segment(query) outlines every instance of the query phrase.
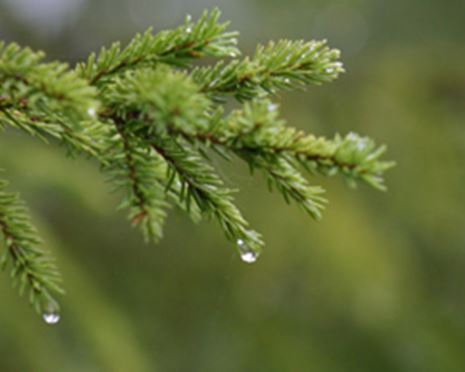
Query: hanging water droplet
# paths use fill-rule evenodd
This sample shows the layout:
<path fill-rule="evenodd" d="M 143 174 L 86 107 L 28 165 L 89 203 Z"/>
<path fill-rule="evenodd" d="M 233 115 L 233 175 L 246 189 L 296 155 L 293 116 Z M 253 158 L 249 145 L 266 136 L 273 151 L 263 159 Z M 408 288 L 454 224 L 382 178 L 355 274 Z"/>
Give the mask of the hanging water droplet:
<path fill-rule="evenodd" d="M 187 14 L 185 18 L 185 22 L 188 23 L 192 21 L 192 16 L 189 14 Z"/>
<path fill-rule="evenodd" d="M 257 252 L 253 250 L 246 244 L 244 240 L 240 239 L 237 240 L 237 245 L 239 249 L 240 255 L 243 262 L 249 263 L 253 263 L 257 260 L 259 256 L 258 252 Z"/>
<path fill-rule="evenodd" d="M 192 32 L 192 28 L 191 27 L 187 27 L 186 29 L 186 33 L 188 33 L 188 34 Z"/>
<path fill-rule="evenodd" d="M 328 73 L 333 73 L 334 71 L 334 69 L 332 68 L 327 68 L 324 70 Z"/>
<path fill-rule="evenodd" d="M 290 84 L 290 79 L 289 78 L 285 78 L 284 81 L 286 84 Z"/>
<path fill-rule="evenodd" d="M 57 312 L 53 311 L 51 312 L 47 312 L 43 314 L 43 318 L 46 323 L 51 325 L 56 324 L 58 323 L 60 319 L 60 315 Z"/>
<path fill-rule="evenodd" d="M 247 263 L 253 263 L 257 260 L 258 256 L 253 252 L 248 252 L 241 254 L 241 260 Z"/>
<path fill-rule="evenodd" d="M 232 52 L 228 55 L 232 58 L 236 58 L 237 56 L 238 55 L 234 52 Z"/>

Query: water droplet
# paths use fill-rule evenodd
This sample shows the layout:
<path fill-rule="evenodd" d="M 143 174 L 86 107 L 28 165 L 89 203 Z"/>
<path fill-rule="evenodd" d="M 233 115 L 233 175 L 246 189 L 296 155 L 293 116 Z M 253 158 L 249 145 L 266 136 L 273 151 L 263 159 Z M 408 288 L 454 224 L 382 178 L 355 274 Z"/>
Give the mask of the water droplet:
<path fill-rule="evenodd" d="M 253 263 L 257 260 L 259 256 L 258 252 L 255 251 L 250 248 L 242 239 L 238 239 L 237 241 L 237 245 L 239 249 L 240 255 L 243 262 L 249 263 Z"/>
<path fill-rule="evenodd" d="M 188 23 L 192 21 L 192 16 L 189 14 L 187 14 L 185 18 L 185 22 Z"/>
<path fill-rule="evenodd" d="M 232 52 L 228 55 L 232 58 L 236 58 L 237 56 L 238 55 L 234 52 Z"/>
<path fill-rule="evenodd" d="M 274 103 L 270 103 L 267 108 L 269 112 L 275 111 L 277 109 L 278 105 Z"/>
<path fill-rule="evenodd" d="M 94 107 L 90 107 L 89 109 L 88 107 L 87 113 L 90 117 L 94 118 L 96 115 L 96 109 Z"/>
<path fill-rule="evenodd" d="M 253 263 L 257 260 L 258 256 L 253 252 L 248 252 L 241 254 L 241 260 L 247 263 Z"/>
<path fill-rule="evenodd" d="M 290 84 L 290 79 L 289 78 L 285 78 L 284 81 L 286 84 Z"/>
<path fill-rule="evenodd" d="M 51 325 L 56 324 L 58 323 L 60 319 L 60 315 L 57 312 L 53 311 L 51 312 L 47 312 L 43 314 L 43 318 L 46 323 Z"/>
<path fill-rule="evenodd" d="M 327 68 L 324 70 L 328 73 L 333 73 L 334 71 L 334 69 L 332 68 Z"/>
<path fill-rule="evenodd" d="M 186 29 L 186 33 L 188 33 L 188 34 L 192 32 L 192 28 L 191 27 L 187 27 Z"/>

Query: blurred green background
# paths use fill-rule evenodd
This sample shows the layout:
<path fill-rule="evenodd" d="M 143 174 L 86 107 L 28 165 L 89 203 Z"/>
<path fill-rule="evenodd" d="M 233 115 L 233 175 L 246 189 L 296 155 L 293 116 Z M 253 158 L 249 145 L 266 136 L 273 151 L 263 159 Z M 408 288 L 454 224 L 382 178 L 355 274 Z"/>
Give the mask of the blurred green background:
<path fill-rule="evenodd" d="M 219 164 L 228 183 L 242 188 L 237 200 L 247 218 L 266 236 L 267 249 L 255 265 L 245 265 L 213 222 L 194 226 L 180 211 L 172 210 L 163 241 L 157 245 L 145 245 L 137 231 L 130 228 L 123 213 L 113 213 L 119 196 L 107 194 L 108 186 L 92 161 L 65 159 L 63 149 L 46 145 L 15 132 L 4 132 L 0 139 L 0 166 L 32 209 L 34 218 L 63 273 L 68 294 L 63 301 L 62 321 L 56 326 L 47 326 L 12 289 L 6 273 L 0 279 L 0 372 L 157 371 L 222 372 L 345 371 L 465 371 L 465 87 L 465 2 L 461 0 L 371 0 L 234 0 L 0 0 L 0 38 L 45 50 L 51 58 L 75 62 L 102 45 L 117 40 L 125 41 L 151 25 L 157 30 L 178 25 L 187 13 L 198 16 L 202 9 L 217 6 L 241 33 L 240 47 L 249 55 L 257 43 L 279 38 L 327 38 L 331 46 L 341 48 L 347 72 L 333 84 L 281 95 L 283 115 L 291 124 L 320 135 L 357 131 L 389 145 L 388 158 L 398 161 L 398 166 L 387 174 L 388 193 L 380 193 L 363 186 L 350 191 L 339 178 L 311 180 L 326 187 L 330 203 L 321 222 L 312 221 L 295 207 L 287 207 L 278 194 L 266 194 L 264 182 L 258 175 L 251 179 L 244 167 Z"/>

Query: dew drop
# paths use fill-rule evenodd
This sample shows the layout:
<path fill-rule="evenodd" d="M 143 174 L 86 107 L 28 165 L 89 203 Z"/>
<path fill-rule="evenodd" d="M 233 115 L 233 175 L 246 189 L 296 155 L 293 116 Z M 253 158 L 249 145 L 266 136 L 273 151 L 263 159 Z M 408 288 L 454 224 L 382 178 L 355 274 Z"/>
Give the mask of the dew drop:
<path fill-rule="evenodd" d="M 47 312 L 43 314 L 43 318 L 46 323 L 51 325 L 56 324 L 58 323 L 60 319 L 60 315 L 56 312 L 52 311 L 54 312 Z"/>
<path fill-rule="evenodd" d="M 290 79 L 289 78 L 285 78 L 284 81 L 286 84 L 290 84 Z"/>
<path fill-rule="evenodd" d="M 254 253 L 252 252 L 249 252 L 241 254 L 241 258 L 243 262 L 249 263 L 253 263 L 257 260 L 258 256 Z"/>
<path fill-rule="evenodd" d="M 188 34 L 192 32 L 192 28 L 191 27 L 187 27 L 186 29 L 186 33 L 188 33 Z"/>
<path fill-rule="evenodd" d="M 242 239 L 238 239 L 237 241 L 237 245 L 239 249 L 240 255 L 241 258 L 243 262 L 249 263 L 253 263 L 257 260 L 259 256 L 258 252 L 255 251 L 250 248 Z"/>
<path fill-rule="evenodd" d="M 327 68 L 324 70 L 328 73 L 333 73 L 334 71 L 334 69 L 332 68 Z"/>
<path fill-rule="evenodd" d="M 189 14 L 187 14 L 185 18 L 185 22 L 188 23 L 192 21 L 192 16 Z"/>

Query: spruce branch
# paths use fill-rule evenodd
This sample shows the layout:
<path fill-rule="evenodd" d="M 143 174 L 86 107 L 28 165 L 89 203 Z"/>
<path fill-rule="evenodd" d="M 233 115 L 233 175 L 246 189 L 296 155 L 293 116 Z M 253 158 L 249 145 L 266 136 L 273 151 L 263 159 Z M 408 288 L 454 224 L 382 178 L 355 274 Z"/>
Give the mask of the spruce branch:
<path fill-rule="evenodd" d="M 25 106 L 34 112 L 42 113 L 47 109 L 45 114 L 60 113 L 64 115 L 75 123 L 79 121 L 87 115 L 89 108 L 97 108 L 96 90 L 83 79 L 79 78 L 77 72 L 69 70 L 68 65 L 57 62 L 44 63 L 44 52 L 34 52 L 28 48 L 21 48 L 15 43 L 7 45 L 0 41 L 0 81 L 2 89 L 1 100 L 4 105 L 6 101 L 13 106 L 21 108 Z"/>
<path fill-rule="evenodd" d="M 103 150 L 105 163 L 102 168 L 108 176 L 114 190 L 125 189 L 125 196 L 117 209 L 129 209 L 129 218 L 133 226 L 139 226 L 146 240 L 159 240 L 162 236 L 163 223 L 166 217 L 165 209 L 169 206 L 165 201 L 164 187 L 160 182 L 166 171 L 164 165 L 149 152 L 140 145 L 140 141 L 129 133 L 121 118 L 113 117 L 113 127 L 109 133 L 110 137 Z"/>
<path fill-rule="evenodd" d="M 216 8 L 210 12 L 205 11 L 196 23 L 192 22 L 190 16 L 186 17 L 184 25 L 172 30 L 162 31 L 155 35 L 150 27 L 144 34 L 138 34 L 123 50 L 118 42 L 113 44 L 109 49 L 103 47 L 98 56 L 93 52 L 86 63 L 79 64 L 77 68 L 81 76 L 85 77 L 93 85 L 101 84 L 126 71 L 144 67 L 153 67 L 160 63 L 164 63 L 176 66 L 187 66 L 190 61 L 203 57 L 234 57 L 240 54 L 236 46 L 238 33 L 226 31 L 230 22 L 219 23 L 221 12 Z"/>
<path fill-rule="evenodd" d="M 114 113 L 110 115 L 106 113 L 102 118 L 102 122 L 107 131 L 106 138 L 101 145 L 102 151 L 102 170 L 108 177 L 108 181 L 112 186 L 113 191 L 121 189 L 125 190 L 125 194 L 117 209 L 129 209 L 129 219 L 132 225 L 140 227 L 146 240 L 158 241 L 163 235 L 162 229 L 164 220 L 166 216 L 166 210 L 169 206 L 168 199 L 187 212 L 194 222 L 199 222 L 201 218 L 199 209 L 194 206 L 187 206 L 184 202 L 184 186 L 172 170 L 151 144 L 134 135 L 133 130 L 134 126 L 138 125 L 137 121 L 120 117 Z"/>
<path fill-rule="evenodd" d="M 180 201 L 185 203 L 187 212 L 191 209 L 191 205 L 195 203 L 196 207 L 207 217 L 215 217 L 228 238 L 235 242 L 241 242 L 250 251 L 258 255 L 262 249 L 263 243 L 260 234 L 250 229 L 249 225 L 233 202 L 232 191 L 224 186 L 223 182 L 211 166 L 204 162 L 199 155 L 185 143 L 179 143 L 167 138 L 152 139 L 152 147 L 167 163 L 182 184 L 182 191 Z M 167 184 L 168 190 L 171 185 Z"/>
<path fill-rule="evenodd" d="M 373 140 L 351 133 L 329 139 L 308 134 L 289 126 L 280 118 L 278 105 L 271 100 L 281 90 L 299 89 L 332 81 L 344 71 L 338 50 L 329 48 L 325 41 L 282 40 L 258 46 L 254 56 L 238 59 L 237 33 L 227 31 L 228 23 L 219 22 L 220 11 L 215 9 L 194 22 L 188 17 L 180 27 L 155 34 L 150 30 L 137 36 L 123 49 L 118 42 L 92 55 L 73 70 L 58 62 L 45 62 L 43 53 L 0 42 L 0 129 L 10 127 L 21 130 L 44 141 L 55 140 L 65 145 L 71 155 L 84 154 L 97 159 L 113 188 L 124 192 L 119 208 L 128 209 L 131 224 L 139 227 L 147 240 L 156 241 L 162 237 L 164 222 L 170 205 L 175 204 L 190 215 L 194 221 L 215 218 L 228 238 L 235 242 L 243 261 L 254 262 L 263 247 L 262 236 L 252 229 L 234 202 L 232 189 L 227 187 L 212 165 L 211 152 L 215 152 L 229 160 L 240 158 L 253 170 L 257 169 L 265 175 L 270 189 L 277 189 L 287 202 L 294 202 L 314 218 L 319 219 L 326 202 L 322 188 L 311 184 L 303 175 L 304 168 L 312 175 L 331 176 L 340 172 L 351 186 L 361 182 L 384 191 L 384 173 L 395 164 L 381 159 L 387 147 L 376 145 Z M 58 305 L 53 296 L 60 293 L 59 276 L 51 258 L 38 248 L 40 241 L 28 219 L 26 210 L 16 195 L 5 191 L 6 183 L 0 180 L 0 232 L 5 241 L 4 264 L 11 264 L 13 278 L 29 291 L 31 303 L 41 312 L 57 311 Z M 221 59 L 214 66 L 192 67 L 192 62 L 203 57 L 216 57 Z M 239 108 L 228 113 L 224 104 L 229 95 L 241 103 Z"/>
<path fill-rule="evenodd" d="M 34 52 L 28 48 L 21 48 L 15 43 L 6 45 L 0 41 L 0 127 L 10 126 L 24 131 L 45 141 L 50 137 L 57 139 L 67 147 L 70 153 L 84 153 L 93 157 L 98 156 L 98 152 L 91 138 L 95 134 L 93 126 L 82 122 L 89 119 L 89 114 L 95 111 L 98 106 L 95 89 L 89 86 L 85 80 L 79 78 L 76 72 L 70 70 L 66 64 L 54 62 L 50 63 L 43 62 L 44 52 Z"/>
<path fill-rule="evenodd" d="M 248 224 L 232 201 L 231 191 L 223 186 L 223 182 L 210 166 L 204 163 L 199 153 L 188 147 L 187 143 L 174 142 L 169 135 L 170 131 L 183 129 L 187 133 L 193 134 L 200 127 L 207 127 L 205 112 L 209 107 L 209 101 L 198 92 L 198 87 L 182 72 L 173 72 L 163 66 L 153 70 L 142 70 L 124 77 L 110 86 L 105 97 L 106 106 L 112 109 L 111 114 L 107 114 L 113 122 L 119 123 L 128 131 L 139 138 L 141 149 L 146 145 L 145 153 L 150 155 L 150 149 L 154 150 L 165 162 L 170 171 L 169 177 L 165 181 L 165 189 L 173 195 L 178 197 L 177 203 L 183 205 L 185 210 L 196 214 L 198 210 L 205 216 L 215 216 L 228 237 L 233 241 L 241 240 L 253 251 L 258 253 L 262 244 L 259 234 L 248 229 Z M 125 120 L 117 115 L 125 112 L 130 114 Z M 181 190 L 177 192 L 171 187 L 178 184 Z M 137 185 L 137 180 L 133 178 L 132 185 Z"/>
<path fill-rule="evenodd" d="M 214 66 L 198 67 L 192 73 L 193 78 L 201 87 L 201 91 L 206 93 L 213 98 L 221 101 L 222 96 L 231 95 L 240 101 L 243 101 L 275 94 L 280 90 L 287 90 L 303 88 L 310 84 L 319 84 L 336 79 L 340 73 L 344 72 L 342 64 L 339 60 L 340 52 L 336 49 L 330 49 L 326 44 L 326 40 L 308 42 L 301 40 L 295 41 L 281 40 L 277 42 L 270 42 L 266 45 L 259 45 L 253 57 L 240 60 L 234 60 L 228 63 L 221 61 Z"/>
<path fill-rule="evenodd" d="M 63 294 L 64 292 L 61 286 L 61 277 L 50 254 L 40 248 L 42 242 L 38 235 L 37 231 L 30 221 L 27 209 L 17 194 L 5 191 L 8 184 L 5 180 L 0 180 L 0 234 L 3 239 L 4 251 L 1 258 L 0 265 L 4 270 L 7 266 L 11 267 L 10 274 L 14 284 L 18 286 L 20 294 L 27 293 L 30 302 L 38 313 L 55 312 L 59 310 L 59 304 L 55 298 L 55 294 Z"/>
<path fill-rule="evenodd" d="M 184 72 L 174 71 L 164 64 L 152 70 L 144 69 L 126 75 L 118 79 L 101 93 L 108 111 L 101 114 L 115 113 L 119 115 L 126 115 L 124 121 L 131 121 L 131 131 L 135 133 L 145 128 L 152 133 L 166 132 L 167 128 L 181 128 L 185 131 L 191 132 L 200 127 L 206 128 L 208 124 L 205 112 L 209 111 L 211 104 L 207 97 L 199 92 L 199 87 Z"/>
<path fill-rule="evenodd" d="M 19 109 L 6 109 L 0 105 L 0 130 L 8 127 L 15 128 L 20 130 L 47 143 L 52 139 L 56 140 L 66 148 L 69 155 L 84 154 L 90 157 L 100 158 L 100 150 L 97 143 L 94 139 L 100 137 L 100 126 L 95 124 L 90 120 L 84 125 L 79 125 L 79 128 L 72 128 L 66 122 L 61 120 L 56 114 L 52 114 L 47 117 L 46 115 L 31 115 L 27 109 L 17 110 Z"/>
<path fill-rule="evenodd" d="M 185 131 L 173 128 L 171 132 L 192 140 L 196 140 L 210 147 L 231 151 L 248 162 L 253 167 L 268 168 L 272 171 L 277 163 L 284 162 L 294 169 L 293 164 L 299 163 L 312 173 L 324 175 L 333 175 L 341 172 L 352 185 L 357 181 L 363 181 L 380 190 L 385 190 L 384 182 L 382 176 L 384 172 L 393 166 L 393 162 L 379 160 L 387 148 L 384 146 L 379 147 L 370 139 L 350 132 L 345 138 L 338 135 L 332 140 L 315 136 L 285 125 L 285 121 L 279 118 L 278 105 L 268 100 L 255 100 L 244 104 L 242 109 L 234 111 L 225 118 L 210 119 L 210 127 L 197 131 L 194 136 Z M 319 194 L 319 190 L 315 188 L 315 194 Z M 319 213 L 313 213 L 316 217 Z"/>

